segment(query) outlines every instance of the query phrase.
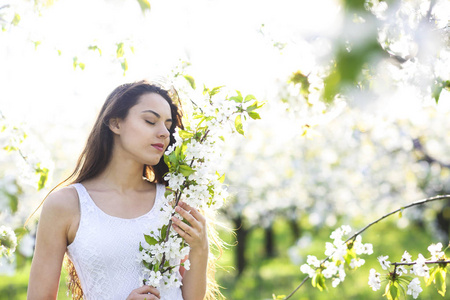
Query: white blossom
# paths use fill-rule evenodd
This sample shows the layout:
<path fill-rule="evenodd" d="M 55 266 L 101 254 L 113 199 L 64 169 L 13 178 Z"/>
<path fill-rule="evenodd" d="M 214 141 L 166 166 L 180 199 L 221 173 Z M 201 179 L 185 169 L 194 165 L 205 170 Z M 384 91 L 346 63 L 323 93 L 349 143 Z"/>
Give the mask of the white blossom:
<path fill-rule="evenodd" d="M 418 278 L 414 278 L 408 285 L 407 295 L 412 295 L 415 300 L 422 291 L 423 291 L 421 287 L 420 286 L 420 282 Z"/>
<path fill-rule="evenodd" d="M 412 257 L 406 250 L 402 256 L 401 262 L 406 263 L 411 263 L 412 261 Z"/>
<path fill-rule="evenodd" d="M 307 258 L 307 262 L 308 264 L 317 268 L 320 267 L 320 262 L 317 258 L 316 256 L 308 255 Z"/>
<path fill-rule="evenodd" d="M 309 277 L 312 278 L 315 276 L 316 272 L 316 270 L 312 268 L 311 267 L 311 266 L 307 264 L 303 264 L 300 268 L 301 272 L 305 273 L 303 274 L 308 274 Z"/>
<path fill-rule="evenodd" d="M 13 230 L 9 227 L 3 225 L 1 226 L 0 227 L 0 257 L 5 256 L 5 257 L 9 257 L 14 253 L 17 246 L 17 238 Z"/>
<path fill-rule="evenodd" d="M 390 266 L 391 262 L 387 260 L 389 256 L 380 256 L 377 258 L 380 264 L 383 269 L 384 270 L 388 270 Z"/>
<path fill-rule="evenodd" d="M 188 259 L 185 261 L 184 261 L 183 265 L 186 270 L 189 270 L 190 268 L 190 260 Z"/>
<path fill-rule="evenodd" d="M 411 273 L 412 273 L 418 276 L 425 277 L 429 277 L 429 269 L 426 264 L 426 260 L 421 253 L 420 255 L 419 253 L 418 258 L 412 268 Z"/>
<path fill-rule="evenodd" d="M 372 291 L 376 291 L 379 290 L 381 286 L 381 282 L 380 275 L 376 270 L 372 268 L 370 271 L 368 285 L 374 290 Z"/>
<path fill-rule="evenodd" d="M 353 269 L 360 267 L 363 265 L 364 265 L 365 261 L 364 259 L 359 258 L 357 259 L 352 259 L 350 263 L 350 267 Z"/>
<path fill-rule="evenodd" d="M 332 286 L 335 288 L 338 286 L 341 281 L 339 278 L 333 278 L 332 282 Z"/>
<path fill-rule="evenodd" d="M 445 255 L 443 251 L 442 250 L 442 243 L 437 243 L 439 244 L 433 244 L 428 247 L 428 251 L 430 252 L 431 256 L 431 260 L 436 260 L 445 259 Z"/>
<path fill-rule="evenodd" d="M 404 275 L 402 274 L 407 274 L 407 270 L 406 270 L 405 266 L 399 265 L 401 266 L 397 266 L 396 269 L 396 274 L 400 276 Z"/>
<path fill-rule="evenodd" d="M 325 268 L 323 269 L 322 274 L 323 274 L 325 278 L 330 278 L 337 274 L 339 270 L 339 269 L 334 262 L 330 262 L 328 260 L 325 264 Z"/>

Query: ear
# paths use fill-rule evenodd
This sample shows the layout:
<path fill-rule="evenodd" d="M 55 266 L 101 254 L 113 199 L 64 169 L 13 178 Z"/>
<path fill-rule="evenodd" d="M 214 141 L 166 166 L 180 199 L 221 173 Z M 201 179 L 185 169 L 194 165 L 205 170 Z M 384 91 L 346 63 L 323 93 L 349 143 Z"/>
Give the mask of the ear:
<path fill-rule="evenodd" d="M 111 118 L 109 121 L 109 127 L 112 132 L 118 135 L 120 135 L 120 119 L 118 118 Z"/>

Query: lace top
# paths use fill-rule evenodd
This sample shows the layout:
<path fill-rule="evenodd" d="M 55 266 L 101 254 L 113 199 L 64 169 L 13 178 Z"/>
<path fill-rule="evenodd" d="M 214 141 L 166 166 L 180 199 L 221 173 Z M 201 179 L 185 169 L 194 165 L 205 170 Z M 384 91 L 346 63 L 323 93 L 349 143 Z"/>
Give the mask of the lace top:
<path fill-rule="evenodd" d="M 85 300 L 115 299 L 120 300 L 126 299 L 131 291 L 141 286 L 140 279 L 142 264 L 139 258 L 139 242 L 145 242 L 143 234 L 157 229 L 157 214 L 162 204 L 165 187 L 161 184 L 157 184 L 155 203 L 149 212 L 139 217 L 131 219 L 125 219 L 109 215 L 102 211 L 94 202 L 82 184 L 78 183 L 72 185 L 77 189 L 80 205 L 80 223 L 74 240 L 67 248 L 67 253 L 74 265 L 82 287 Z M 161 300 L 183 300 L 180 287 L 161 291 Z"/>

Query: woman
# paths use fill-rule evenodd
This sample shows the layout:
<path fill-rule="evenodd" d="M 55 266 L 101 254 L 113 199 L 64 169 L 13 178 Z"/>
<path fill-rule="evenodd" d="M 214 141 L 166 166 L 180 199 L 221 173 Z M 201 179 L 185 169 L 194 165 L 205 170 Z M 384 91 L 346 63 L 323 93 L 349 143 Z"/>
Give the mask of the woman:
<path fill-rule="evenodd" d="M 109 95 L 101 110 L 74 171 L 65 182 L 71 185 L 50 193 L 44 203 L 38 227 L 35 252 L 31 269 L 28 291 L 28 299 L 56 299 L 63 259 L 66 251 L 70 259 L 68 268 L 70 277 L 69 287 L 75 299 L 159 299 L 176 300 L 204 299 L 207 288 L 208 242 L 205 218 L 195 209 L 182 202 L 176 209 L 191 225 L 174 218 L 174 230 L 190 244 L 189 258 L 191 262 L 190 270 L 179 269 L 182 276 L 182 287 L 160 293 L 155 287 L 141 286 L 140 277 L 141 263 L 138 259 L 139 243 L 144 241 L 143 234 L 151 231 L 159 207 L 163 201 L 166 182 L 163 178 L 168 169 L 162 158 L 165 149 L 175 142 L 172 134 L 176 127 L 182 127 L 181 112 L 173 102 L 167 91 L 146 81 L 121 85 Z"/>

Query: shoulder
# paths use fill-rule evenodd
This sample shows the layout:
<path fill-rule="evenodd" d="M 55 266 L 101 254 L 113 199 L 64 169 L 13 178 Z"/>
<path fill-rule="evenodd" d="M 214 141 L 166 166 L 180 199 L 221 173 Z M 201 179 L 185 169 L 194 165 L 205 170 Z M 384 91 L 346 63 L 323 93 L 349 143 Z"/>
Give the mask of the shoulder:
<path fill-rule="evenodd" d="M 40 214 L 47 215 L 51 215 L 72 216 L 79 213 L 79 206 L 78 195 L 76 189 L 72 186 L 68 186 L 63 188 L 56 190 L 50 193 L 45 200 L 43 204 L 42 213 Z"/>

